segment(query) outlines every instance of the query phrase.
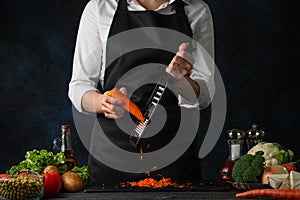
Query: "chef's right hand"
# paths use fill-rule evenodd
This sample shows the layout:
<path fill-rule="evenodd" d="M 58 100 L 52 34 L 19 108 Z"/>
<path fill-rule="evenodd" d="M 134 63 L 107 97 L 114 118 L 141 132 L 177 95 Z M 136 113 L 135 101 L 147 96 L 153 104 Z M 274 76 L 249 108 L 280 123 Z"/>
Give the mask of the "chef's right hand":
<path fill-rule="evenodd" d="M 125 111 L 121 106 L 124 102 L 116 98 L 111 97 L 107 95 L 107 92 L 105 92 L 102 96 L 100 103 L 101 109 L 103 113 L 106 118 L 114 119 L 118 119 L 124 116 Z M 122 87 L 119 91 L 125 95 L 126 95 L 127 91 L 126 88 Z"/>

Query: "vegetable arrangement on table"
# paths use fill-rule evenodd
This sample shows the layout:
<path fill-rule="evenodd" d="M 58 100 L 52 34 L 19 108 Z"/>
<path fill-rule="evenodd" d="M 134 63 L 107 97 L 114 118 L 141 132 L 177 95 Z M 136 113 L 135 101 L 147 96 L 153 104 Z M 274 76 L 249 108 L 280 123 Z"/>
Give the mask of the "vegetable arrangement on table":
<path fill-rule="evenodd" d="M 300 199 L 300 174 L 295 165 L 299 160 L 294 162 L 292 161 L 294 154 L 292 151 L 283 147 L 277 143 L 260 142 L 250 149 L 247 153 L 236 160 L 233 166 L 232 173 L 229 177 L 233 183 L 248 184 L 248 185 L 257 183 L 266 186 L 259 189 L 255 188 L 250 188 L 247 191 L 236 194 L 237 199 L 238 198 L 265 197 L 281 199 Z"/>
<path fill-rule="evenodd" d="M 85 188 L 89 181 L 89 177 L 88 170 L 87 166 L 82 166 L 80 167 L 76 166 L 70 170 L 68 170 L 66 165 L 61 164 L 64 160 L 64 154 L 61 152 L 55 154 L 52 152 L 44 149 L 40 150 L 33 149 L 35 150 L 25 152 L 25 160 L 21 161 L 18 165 L 13 166 L 8 170 L 8 174 L 4 174 L 9 178 L 15 176 L 30 176 L 30 174 L 38 174 L 44 177 L 44 197 L 51 197 L 57 194 L 63 190 L 67 192 L 78 192 Z"/>

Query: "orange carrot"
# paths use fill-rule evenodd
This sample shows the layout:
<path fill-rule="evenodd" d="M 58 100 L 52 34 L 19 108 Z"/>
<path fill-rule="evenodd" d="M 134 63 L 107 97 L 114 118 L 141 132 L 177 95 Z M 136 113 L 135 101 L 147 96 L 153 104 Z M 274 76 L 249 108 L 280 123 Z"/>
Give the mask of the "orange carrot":
<path fill-rule="evenodd" d="M 118 99 L 124 102 L 124 104 L 122 104 L 122 107 L 133 115 L 139 120 L 142 122 L 146 121 L 145 120 L 140 110 L 136 104 L 135 104 L 131 101 L 123 94 L 116 88 L 113 88 L 113 89 L 107 92 L 107 95 Z"/>
<path fill-rule="evenodd" d="M 144 159 L 143 158 L 142 155 L 143 157 L 143 152 L 142 145 L 140 145 L 140 160 Z"/>
<path fill-rule="evenodd" d="M 234 196 L 237 198 L 242 198 L 261 197 L 267 197 L 281 199 L 290 199 L 288 200 L 294 199 L 292 200 L 300 199 L 300 190 L 294 190 L 290 189 L 286 190 L 280 189 L 253 189 L 255 190 L 250 190 L 245 192 L 239 193 L 238 193 Z"/>

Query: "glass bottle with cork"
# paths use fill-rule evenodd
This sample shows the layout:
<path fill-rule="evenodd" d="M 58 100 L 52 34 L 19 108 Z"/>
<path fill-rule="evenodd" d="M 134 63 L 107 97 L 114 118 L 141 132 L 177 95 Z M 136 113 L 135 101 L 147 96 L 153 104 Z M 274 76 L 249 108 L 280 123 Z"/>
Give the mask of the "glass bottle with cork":
<path fill-rule="evenodd" d="M 61 164 L 64 165 L 64 163 L 67 167 L 67 170 L 69 170 L 76 166 L 78 166 L 77 162 L 74 158 L 74 151 L 71 144 L 71 134 L 69 125 L 61 125 L 61 136 L 54 139 L 53 142 L 53 148 L 56 149 L 60 150 L 60 152 L 63 152 L 65 157 L 64 162 L 63 160 Z"/>

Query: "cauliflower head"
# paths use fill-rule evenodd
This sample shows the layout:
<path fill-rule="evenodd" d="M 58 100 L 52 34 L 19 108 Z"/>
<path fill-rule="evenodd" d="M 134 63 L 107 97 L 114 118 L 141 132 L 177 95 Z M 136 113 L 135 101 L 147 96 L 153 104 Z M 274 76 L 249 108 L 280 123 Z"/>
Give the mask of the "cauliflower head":
<path fill-rule="evenodd" d="M 267 167 L 273 165 L 282 164 L 291 162 L 294 154 L 292 151 L 283 147 L 277 143 L 263 142 L 259 142 L 259 143 L 250 149 L 247 153 L 248 154 L 255 155 L 256 152 L 260 151 L 264 152 L 263 156 L 265 159 L 265 163 L 264 161 L 265 167 Z"/>

